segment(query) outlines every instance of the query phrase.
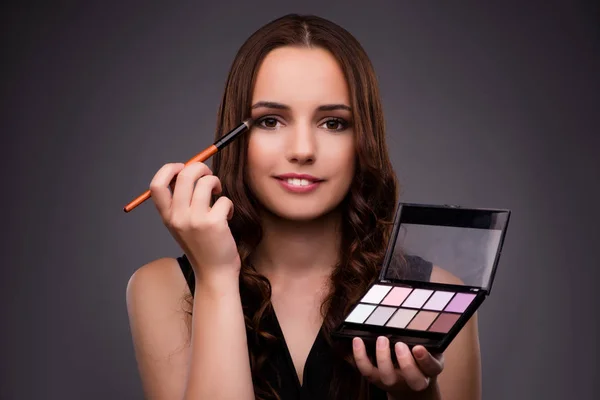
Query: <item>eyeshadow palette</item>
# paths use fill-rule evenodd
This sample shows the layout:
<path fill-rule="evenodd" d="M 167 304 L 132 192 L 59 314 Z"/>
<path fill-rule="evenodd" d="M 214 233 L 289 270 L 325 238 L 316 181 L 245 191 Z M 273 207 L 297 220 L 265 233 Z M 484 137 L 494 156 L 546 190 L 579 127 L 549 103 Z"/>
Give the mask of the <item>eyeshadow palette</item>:
<path fill-rule="evenodd" d="M 358 305 L 345 320 L 349 322 L 427 332 L 434 332 L 447 333 L 454 325 L 477 296 L 472 293 L 462 293 L 443 290 L 419 289 L 407 287 L 397 287 L 385 285 L 376 285 L 371 288 Z"/>
<path fill-rule="evenodd" d="M 443 352 L 456 335 L 468 321 L 489 294 L 510 214 L 509 210 L 468 209 L 455 206 L 437 206 L 400 203 L 386 255 L 379 278 L 352 308 L 342 324 L 334 332 L 334 337 L 341 339 L 360 337 L 367 343 L 374 342 L 379 335 L 389 337 L 391 345 L 398 341 L 402 341 L 411 347 L 420 343 L 433 352 Z"/>

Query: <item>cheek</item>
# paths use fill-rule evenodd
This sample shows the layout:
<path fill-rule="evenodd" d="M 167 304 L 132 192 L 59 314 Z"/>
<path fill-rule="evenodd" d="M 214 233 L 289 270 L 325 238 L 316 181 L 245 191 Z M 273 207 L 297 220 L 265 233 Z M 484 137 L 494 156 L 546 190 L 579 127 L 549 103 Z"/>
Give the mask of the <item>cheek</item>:
<path fill-rule="evenodd" d="M 261 158 L 260 152 L 261 148 L 257 144 L 255 139 L 250 135 L 248 143 L 247 152 L 246 167 L 248 171 L 252 170 Z"/>
<path fill-rule="evenodd" d="M 272 135 L 259 131 L 255 131 L 250 133 L 248 144 L 248 162 L 257 165 L 263 163 L 267 159 L 271 159 L 276 155 L 281 154 L 282 146 L 282 139 L 277 135 Z"/>
<path fill-rule="evenodd" d="M 335 166 L 336 174 L 344 180 L 351 180 L 354 175 L 355 161 L 356 155 L 353 141 L 345 141 L 329 148 L 331 149 L 328 155 L 328 163 L 333 166 Z"/>
<path fill-rule="evenodd" d="M 266 138 L 262 135 L 252 133 L 249 138 L 246 164 L 247 176 L 249 180 L 249 183 L 252 187 L 258 176 L 271 172 L 270 169 L 270 163 L 273 158 L 273 154 L 275 150 L 273 141 L 266 140 Z"/>

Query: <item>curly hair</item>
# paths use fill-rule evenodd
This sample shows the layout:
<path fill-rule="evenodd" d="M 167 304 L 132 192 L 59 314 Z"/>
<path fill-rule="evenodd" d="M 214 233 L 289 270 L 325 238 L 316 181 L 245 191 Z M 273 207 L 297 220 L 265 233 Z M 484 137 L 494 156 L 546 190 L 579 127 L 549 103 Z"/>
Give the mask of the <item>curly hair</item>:
<path fill-rule="evenodd" d="M 336 357 L 333 380 L 330 386 L 330 398 L 368 398 L 368 384 L 353 365 L 351 351 L 332 340 L 331 333 L 378 275 L 398 198 L 398 185 L 387 151 L 382 105 L 374 69 L 364 49 L 350 33 L 333 22 L 314 15 L 289 14 L 270 22 L 252 34 L 239 50 L 230 68 L 218 114 L 216 135 L 217 139 L 250 115 L 252 93 L 261 62 L 270 51 L 281 46 L 290 46 L 327 49 L 336 59 L 344 72 L 348 84 L 354 124 L 357 167 L 349 191 L 339 206 L 342 216 L 341 254 L 330 279 L 330 292 L 322 304 L 323 332 Z M 244 172 L 247 154 L 247 136 L 243 136 L 213 157 L 212 172 L 221 179 L 223 190 L 222 194 L 230 198 L 235 205 L 235 213 L 229 224 L 241 258 L 240 285 L 248 342 L 252 376 L 257 399 L 280 399 L 275 389 L 262 377 L 276 337 L 264 329 L 265 317 L 272 311 L 270 282 L 249 263 L 249 258 L 261 240 L 262 234 L 258 202 L 247 183 Z"/>

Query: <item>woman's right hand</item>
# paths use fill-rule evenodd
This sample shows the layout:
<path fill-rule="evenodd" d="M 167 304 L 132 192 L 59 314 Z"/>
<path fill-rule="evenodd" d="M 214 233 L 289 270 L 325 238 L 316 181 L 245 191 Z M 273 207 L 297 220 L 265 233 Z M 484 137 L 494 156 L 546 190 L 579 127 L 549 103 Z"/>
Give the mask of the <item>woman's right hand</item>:
<path fill-rule="evenodd" d="M 151 196 L 164 224 L 185 253 L 194 269 L 197 281 L 211 280 L 215 278 L 225 277 L 238 278 L 241 263 L 237 247 L 228 224 L 233 214 L 233 202 L 223 195 L 210 207 L 211 195 L 221 193 L 222 189 L 221 182 L 204 163 L 197 162 L 186 166 L 182 163 L 168 163 L 158 170 L 150 184 Z M 172 189 L 170 185 L 176 174 L 177 178 Z"/>

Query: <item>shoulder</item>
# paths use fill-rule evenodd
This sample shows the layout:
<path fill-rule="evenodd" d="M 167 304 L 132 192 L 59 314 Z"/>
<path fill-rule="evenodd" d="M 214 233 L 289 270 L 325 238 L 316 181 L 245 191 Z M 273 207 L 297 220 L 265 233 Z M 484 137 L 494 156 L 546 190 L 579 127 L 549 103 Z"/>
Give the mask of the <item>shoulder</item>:
<path fill-rule="evenodd" d="M 438 266 L 433 265 L 431 275 L 430 282 L 451 284 L 460 285 L 464 285 L 464 282 L 459 278 L 453 274 L 446 270 Z"/>
<path fill-rule="evenodd" d="M 182 398 L 185 386 L 184 377 L 188 368 L 189 350 L 189 325 L 191 318 L 188 312 L 192 310 L 188 303 L 189 290 L 177 260 L 173 258 L 160 258 L 141 266 L 133 273 L 128 282 L 126 292 L 127 309 L 133 345 L 144 392 L 150 397 L 163 398 Z"/>
<path fill-rule="evenodd" d="M 438 283 L 443 283 L 460 285 L 464 285 L 461 279 L 448 271 L 417 255 L 401 254 L 392 258 L 389 268 L 388 277 L 391 277 L 404 279 L 428 281 Z"/>
<path fill-rule="evenodd" d="M 429 281 L 431 276 L 433 265 L 432 263 L 416 255 L 404 254 L 397 253 L 392 258 L 388 267 L 388 278 L 415 280 L 424 281 Z"/>
<path fill-rule="evenodd" d="M 163 257 L 152 261 L 138 268 L 129 279 L 126 290 L 126 298 L 128 307 L 131 313 L 147 307 L 151 309 L 158 306 L 175 303 L 190 293 L 184 276 L 176 258 Z"/>
<path fill-rule="evenodd" d="M 481 361 L 479 345 L 479 337 L 477 317 L 477 313 L 475 313 L 455 337 L 446 350 L 444 354 L 444 370 L 438 378 L 439 387 L 443 398 L 456 399 L 481 399 Z M 431 282 L 464 285 L 463 281 L 453 274 L 446 270 L 438 266 L 432 266 Z"/>
<path fill-rule="evenodd" d="M 183 289 L 186 287 L 186 281 L 176 258 L 164 257 L 152 261 L 139 267 L 132 275 L 129 280 L 127 286 L 127 293 L 133 293 L 144 292 L 149 289 L 159 289 L 162 291 L 176 289 L 174 288 Z"/>

